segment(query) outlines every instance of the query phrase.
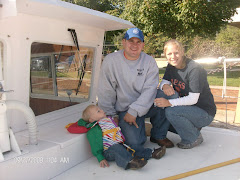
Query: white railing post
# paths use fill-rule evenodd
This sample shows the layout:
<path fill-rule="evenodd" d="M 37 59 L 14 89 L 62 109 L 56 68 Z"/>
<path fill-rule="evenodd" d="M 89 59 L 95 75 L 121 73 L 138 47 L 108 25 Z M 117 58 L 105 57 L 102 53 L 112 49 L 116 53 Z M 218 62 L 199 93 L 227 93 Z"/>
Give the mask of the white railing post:
<path fill-rule="evenodd" d="M 224 68 L 224 74 L 223 87 L 222 98 L 225 98 L 225 106 L 226 104 L 225 113 L 225 117 L 226 127 L 227 125 L 227 97 L 225 96 L 227 96 L 226 92 L 227 82 L 227 63 L 225 57 L 224 58 L 223 62 Z"/>
<path fill-rule="evenodd" d="M 224 72 L 223 87 L 222 93 L 222 97 L 223 99 L 226 95 L 226 91 L 227 81 L 227 70 L 226 66 L 227 68 L 226 64 L 226 60 L 224 56 L 223 59 Z"/>

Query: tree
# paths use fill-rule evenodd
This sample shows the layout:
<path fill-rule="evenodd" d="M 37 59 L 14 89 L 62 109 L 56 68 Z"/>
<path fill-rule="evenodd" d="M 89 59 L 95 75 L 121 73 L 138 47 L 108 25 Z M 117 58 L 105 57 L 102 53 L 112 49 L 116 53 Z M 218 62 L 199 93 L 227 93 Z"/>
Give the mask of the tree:
<path fill-rule="evenodd" d="M 228 50 L 228 55 L 226 51 L 226 54 L 223 56 L 230 57 L 240 57 L 240 29 L 236 27 L 230 26 L 230 25 L 225 28 L 222 28 L 222 29 L 218 35 L 217 33 L 216 39 L 216 43 L 221 46 L 223 50 Z"/>
<path fill-rule="evenodd" d="M 114 7 L 111 2 L 111 0 L 64 0 L 64 1 L 72 3 L 78 5 L 86 7 L 92 9 L 97 10 L 103 12 L 105 12 L 109 10 L 113 10 L 114 8 Z"/>
<path fill-rule="evenodd" d="M 225 26 L 231 18 L 236 12 L 236 8 L 240 6 L 240 0 L 129 0 L 125 1 L 119 0 L 64 0 L 76 4 L 100 11 L 128 20 L 138 27 L 142 29 L 145 34 L 149 33 L 150 34 L 163 33 L 164 36 L 171 38 L 175 38 L 180 36 L 191 37 L 199 36 L 202 37 L 213 37 L 220 31 L 221 27 Z"/>
<path fill-rule="evenodd" d="M 128 20 L 141 29 L 142 29 L 145 35 L 145 52 L 149 54 L 161 56 L 164 41 L 173 38 L 180 40 L 183 44 L 187 45 L 187 53 L 194 58 L 204 56 L 224 56 L 228 57 L 235 56 L 240 56 L 239 49 L 239 34 L 236 29 L 233 33 L 228 33 L 234 31 L 224 27 L 235 13 L 237 7 L 240 7 L 240 0 L 124 0 L 126 1 L 118 0 L 66 0 L 76 4 L 100 11 Z M 112 50 L 122 47 L 119 45 L 123 35 L 123 30 L 106 33 L 105 42 L 109 44 L 114 44 L 117 46 L 110 49 Z M 213 39 L 217 36 L 217 40 Z M 226 31 L 225 34 L 222 32 Z"/>
<path fill-rule="evenodd" d="M 193 37 L 197 35 L 202 37 L 206 37 L 215 36 L 217 32 L 219 32 L 222 26 L 226 25 L 230 19 L 234 14 L 236 12 L 236 8 L 240 6 L 240 1 L 238 0 L 184 0 L 130 0 L 126 2 L 124 11 L 120 16 L 121 18 L 126 19 L 130 21 L 137 26 L 143 29 L 144 33 L 150 33 L 152 34 L 162 32 L 166 36 L 171 38 L 175 38 L 181 36 Z"/>
<path fill-rule="evenodd" d="M 217 58 L 223 56 L 229 58 L 235 58 L 240 56 L 240 29 L 229 25 L 225 28 L 222 28 L 220 32 L 217 34 L 216 38 L 202 38 L 198 36 L 195 37 L 191 42 L 188 47 L 186 55 L 191 58 L 194 59 L 206 57 L 213 57 Z"/>

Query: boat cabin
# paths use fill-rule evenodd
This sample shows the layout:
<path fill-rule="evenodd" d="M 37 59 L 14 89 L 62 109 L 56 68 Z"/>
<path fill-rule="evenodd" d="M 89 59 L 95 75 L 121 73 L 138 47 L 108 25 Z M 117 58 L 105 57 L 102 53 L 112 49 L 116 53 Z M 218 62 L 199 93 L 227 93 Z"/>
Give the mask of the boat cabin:
<path fill-rule="evenodd" d="M 1 103 L 0 118 L 1 123 L 0 130 L 0 172 L 1 176 L 6 173 L 6 168 L 10 166 L 15 167 L 14 173 L 8 172 L 8 177 L 13 178 L 24 174 L 31 179 L 27 171 L 38 169 L 37 175 L 41 173 L 43 180 L 54 176 L 91 156 L 90 150 L 88 145 L 80 135 L 71 134 L 64 128 L 67 124 L 75 122 L 81 117 L 81 113 L 84 108 L 90 104 L 96 104 L 96 90 L 100 68 L 103 56 L 102 53 L 105 32 L 133 27 L 133 24 L 125 20 L 100 12 L 58 0 L 0 0 L 0 99 Z M 33 167 L 31 163 L 25 166 L 15 162 L 20 159 L 37 157 L 45 161 L 57 159 L 71 153 L 72 155 L 66 157 L 73 158 L 70 163 L 55 165 L 57 168 L 48 174 L 49 164 L 47 162 L 45 167 L 38 163 L 34 164 L 38 167 Z M 73 157 L 80 154 L 72 151 L 80 151 L 81 157 Z M 14 140 L 10 140 L 9 134 L 13 134 Z M 48 158 L 52 152 L 51 159 Z"/>
<path fill-rule="evenodd" d="M 133 23 L 106 14 L 59 0 L 0 0 L 0 137 L 0 179 L 14 180 L 79 179 L 137 179 L 141 180 L 166 178 L 171 179 L 185 178 L 193 180 L 212 179 L 222 180 L 229 179 L 239 179 L 240 158 L 240 135 L 239 131 L 209 127 L 204 127 L 201 131 L 205 141 L 200 146 L 187 150 L 180 149 L 176 147 L 168 149 L 166 155 L 159 160 L 153 159 L 149 160 L 147 165 L 142 170 L 125 170 L 118 167 L 115 162 L 110 162 L 110 168 L 100 168 L 96 158 L 92 156 L 91 149 L 86 137 L 86 133 L 74 134 L 68 132 L 65 126 L 78 121 L 84 108 L 90 104 L 96 104 L 97 85 L 103 54 L 104 32 L 134 27 Z M 180 140 L 179 135 L 169 132 L 168 136 L 176 145 Z M 149 142 L 149 136 L 145 146 L 153 149 L 160 147 L 156 144 Z"/>

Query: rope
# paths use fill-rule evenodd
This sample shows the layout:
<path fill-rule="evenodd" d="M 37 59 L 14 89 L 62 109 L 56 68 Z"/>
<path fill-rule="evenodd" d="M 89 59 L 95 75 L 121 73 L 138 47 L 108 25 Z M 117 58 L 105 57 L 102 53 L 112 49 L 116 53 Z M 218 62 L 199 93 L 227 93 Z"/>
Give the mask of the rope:
<path fill-rule="evenodd" d="M 224 67 L 220 68 L 218 68 L 210 71 L 206 74 L 213 74 L 217 72 L 222 72 L 224 69 Z M 230 64 L 225 68 L 228 69 L 232 69 L 232 67 L 237 66 L 239 64 L 240 64 L 239 62 L 234 62 L 236 63 Z"/>
<path fill-rule="evenodd" d="M 198 169 L 191 171 L 176 175 L 168 177 L 161 179 L 159 180 L 175 180 L 183 178 L 197 174 L 208 171 L 218 168 L 232 164 L 237 163 L 239 163 L 240 162 L 240 158 L 238 158 L 231 160 L 227 161 L 217 164 L 212 165 Z"/>
<path fill-rule="evenodd" d="M 132 151 L 132 155 L 134 158 L 135 150 L 133 149 L 129 146 L 124 143 L 122 143 L 127 149 L 127 151 L 131 151 L 130 150 Z"/>

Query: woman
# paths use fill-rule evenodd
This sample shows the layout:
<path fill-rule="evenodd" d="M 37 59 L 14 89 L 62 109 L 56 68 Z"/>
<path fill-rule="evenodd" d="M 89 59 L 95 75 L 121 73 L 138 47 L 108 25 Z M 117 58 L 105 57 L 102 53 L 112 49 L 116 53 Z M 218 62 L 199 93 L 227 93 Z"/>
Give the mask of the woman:
<path fill-rule="evenodd" d="M 164 49 L 164 53 L 168 61 L 168 65 L 162 81 L 160 84 L 160 89 L 163 91 L 165 98 L 157 96 L 155 100 L 155 104 L 159 107 L 166 107 L 165 112 L 166 116 L 169 121 L 181 138 L 181 142 L 177 144 L 178 147 L 184 149 L 189 149 L 195 147 L 203 142 L 202 136 L 200 132 L 201 128 L 208 125 L 212 122 L 214 117 L 216 113 L 216 107 L 214 101 L 213 96 L 210 90 L 209 85 L 207 81 L 207 74 L 203 67 L 197 63 L 192 60 L 185 57 L 184 52 L 183 46 L 176 40 L 170 40 L 165 43 Z M 176 99 L 176 91 L 180 97 Z M 170 98 L 175 95 L 175 100 Z"/>

